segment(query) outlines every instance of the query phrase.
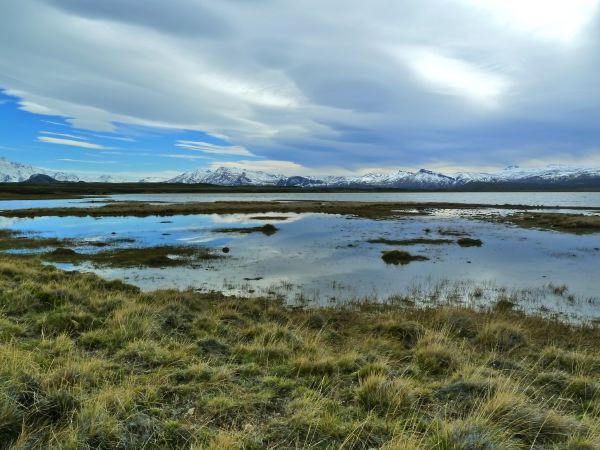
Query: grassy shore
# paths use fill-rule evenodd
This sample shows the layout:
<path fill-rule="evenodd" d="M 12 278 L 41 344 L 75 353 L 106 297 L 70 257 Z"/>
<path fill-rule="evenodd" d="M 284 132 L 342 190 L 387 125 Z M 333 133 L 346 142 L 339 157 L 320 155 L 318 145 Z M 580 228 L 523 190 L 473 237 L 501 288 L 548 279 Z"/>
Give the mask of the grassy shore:
<path fill-rule="evenodd" d="M 178 193 L 195 194 L 236 193 L 307 193 L 382 192 L 394 192 L 398 193 L 413 192 L 596 192 L 600 191 L 600 186 L 594 183 L 579 186 L 558 184 L 554 185 L 520 185 L 499 183 L 499 184 L 474 183 L 461 189 L 446 189 L 436 190 L 381 188 L 343 188 L 258 186 L 221 186 L 205 184 L 153 183 L 130 182 L 126 183 L 63 182 L 39 184 L 25 182 L 23 183 L 0 183 L 0 200 L 56 199 L 80 198 L 84 196 L 96 196 L 126 194 L 174 194 Z"/>
<path fill-rule="evenodd" d="M 392 305 L 356 305 L 343 308 L 310 310 L 287 307 L 275 301 L 226 298 L 221 295 L 169 290 L 145 293 L 120 282 L 106 281 L 92 274 L 69 273 L 41 265 L 36 259 L 1 255 L 0 264 L 0 448 L 105 449 L 301 449 L 561 449 L 578 450 L 597 449 L 600 437 L 600 329 L 589 326 L 574 326 L 497 307 L 482 311 L 442 307 L 419 309 L 401 301 Z"/>
<path fill-rule="evenodd" d="M 267 213 L 316 213 L 341 214 L 376 219 L 403 216 L 424 215 L 438 209 L 453 210 L 471 210 L 498 209 L 527 211 L 532 210 L 553 210 L 559 207 L 522 205 L 475 204 L 437 202 L 370 202 L 348 201 L 313 201 L 302 200 L 281 202 L 273 201 L 229 201 L 207 202 L 166 203 L 126 202 L 113 202 L 97 207 L 59 207 L 4 210 L 0 211 L 0 217 L 20 217 L 24 218 L 46 216 L 72 216 L 107 217 L 130 216 L 140 217 L 203 214 L 223 214 L 244 213 L 248 214 Z M 600 208 L 589 207 L 574 207 L 569 209 L 598 211 Z"/>

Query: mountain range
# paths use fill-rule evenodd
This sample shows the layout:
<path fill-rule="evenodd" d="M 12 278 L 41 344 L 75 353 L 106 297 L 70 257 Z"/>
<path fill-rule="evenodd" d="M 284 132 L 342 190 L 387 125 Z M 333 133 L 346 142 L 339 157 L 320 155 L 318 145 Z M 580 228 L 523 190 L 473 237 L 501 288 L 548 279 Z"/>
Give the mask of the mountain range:
<path fill-rule="evenodd" d="M 409 189 L 456 189 L 472 187 L 515 186 L 600 187 L 600 169 L 571 167 L 562 165 L 551 165 L 541 168 L 521 168 L 517 166 L 511 166 L 494 173 L 470 172 L 448 175 L 439 172 L 423 169 L 414 172 L 401 170 L 388 173 L 373 172 L 364 175 L 346 176 L 292 176 L 226 167 L 220 167 L 213 169 L 199 169 L 184 173 L 171 179 L 149 178 L 137 180 L 141 183 L 151 183 L 208 184 L 220 186 L 256 186 L 322 188 L 386 188 Z M 92 177 L 63 172 L 50 171 L 23 164 L 12 162 L 4 158 L 0 158 L 0 182 L 24 182 L 33 177 L 33 181 L 50 177 L 59 182 L 94 182 L 109 183 L 129 181 L 109 175 L 101 175 Z M 35 177 L 42 174 L 48 177 Z"/>
<path fill-rule="evenodd" d="M 252 171 L 235 168 L 221 167 L 214 169 L 200 169 L 182 174 L 167 181 L 169 183 L 177 183 L 194 184 L 201 183 L 225 186 L 268 186 L 291 187 L 366 188 L 429 189 L 447 189 L 487 185 L 523 185 L 600 186 L 600 168 L 580 168 L 556 165 L 540 168 L 522 168 L 511 166 L 498 172 L 490 173 L 483 173 L 468 172 L 450 175 L 424 169 L 414 172 L 401 170 L 389 173 L 381 173 L 377 172 L 354 176 L 289 176 L 272 174 L 260 171 Z"/>
<path fill-rule="evenodd" d="M 32 176 L 41 175 L 46 175 L 60 182 L 77 182 L 81 181 L 110 183 L 113 182 L 121 182 L 125 180 L 108 175 L 90 176 L 84 176 L 66 172 L 58 171 L 51 171 L 35 167 L 27 164 L 23 164 L 10 161 L 0 156 L 0 183 L 24 182 L 29 180 Z"/>

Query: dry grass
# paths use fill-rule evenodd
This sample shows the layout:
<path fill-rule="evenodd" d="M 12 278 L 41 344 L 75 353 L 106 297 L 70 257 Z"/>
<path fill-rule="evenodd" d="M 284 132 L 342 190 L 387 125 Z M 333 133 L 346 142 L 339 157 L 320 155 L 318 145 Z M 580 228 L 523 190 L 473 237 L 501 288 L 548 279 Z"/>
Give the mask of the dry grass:
<path fill-rule="evenodd" d="M 465 309 L 366 304 L 316 310 L 289 308 L 273 300 L 245 300 L 189 291 L 164 290 L 145 293 L 123 283 L 105 281 L 92 274 L 65 272 L 39 264 L 37 260 L 0 255 L 0 448 L 113 449 L 410 449 L 515 449 L 597 449 L 600 426 L 600 330 L 591 326 L 576 326 L 506 310 L 473 311 Z"/>

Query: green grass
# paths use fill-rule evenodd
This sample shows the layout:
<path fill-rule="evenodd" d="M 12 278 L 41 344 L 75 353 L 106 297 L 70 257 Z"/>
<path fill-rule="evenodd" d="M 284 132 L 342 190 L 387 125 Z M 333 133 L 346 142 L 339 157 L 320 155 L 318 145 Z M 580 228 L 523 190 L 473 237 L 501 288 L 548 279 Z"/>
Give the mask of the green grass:
<path fill-rule="evenodd" d="M 247 300 L 189 291 L 167 290 L 144 292 L 118 281 L 106 281 L 90 273 L 69 273 L 41 265 L 37 259 L 0 255 L 0 448 L 7 449 L 346 449 L 419 450 L 434 449 L 597 449 L 600 436 L 600 329 L 592 326 L 576 326 L 504 309 L 481 311 L 444 307 L 418 308 L 408 306 L 367 304 L 313 310 L 287 307 L 277 301 L 260 299 Z"/>

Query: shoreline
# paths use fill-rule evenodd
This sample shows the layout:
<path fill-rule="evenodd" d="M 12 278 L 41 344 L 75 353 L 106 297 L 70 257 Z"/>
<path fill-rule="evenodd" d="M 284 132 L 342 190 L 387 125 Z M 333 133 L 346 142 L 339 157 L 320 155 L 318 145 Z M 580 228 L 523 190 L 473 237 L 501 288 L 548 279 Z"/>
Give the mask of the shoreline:
<path fill-rule="evenodd" d="M 234 194 L 285 193 L 303 194 L 320 193 L 414 193 L 453 193 L 457 194 L 474 193 L 488 193 L 519 192 L 523 193 L 566 192 L 600 192 L 600 186 L 563 186 L 509 185 L 483 186 L 459 189 L 420 189 L 370 188 L 315 188 L 264 186 L 227 186 L 192 184 L 149 183 L 58 183 L 49 184 L 11 183 L 0 183 L 0 200 L 78 199 L 91 196 L 96 197 L 124 194 Z"/>

